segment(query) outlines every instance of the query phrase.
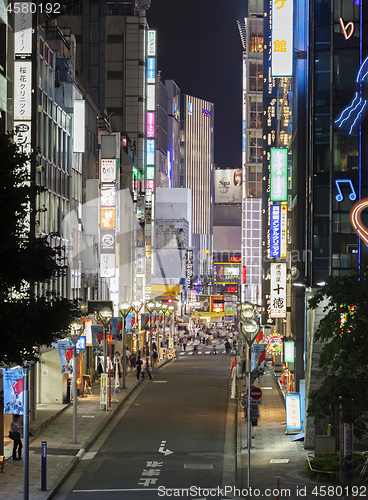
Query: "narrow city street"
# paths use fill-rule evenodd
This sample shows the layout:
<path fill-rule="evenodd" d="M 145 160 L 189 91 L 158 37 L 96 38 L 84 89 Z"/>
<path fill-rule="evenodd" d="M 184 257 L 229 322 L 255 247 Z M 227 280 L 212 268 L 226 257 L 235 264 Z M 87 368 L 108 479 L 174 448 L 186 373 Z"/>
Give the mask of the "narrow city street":
<path fill-rule="evenodd" d="M 152 381 L 145 383 L 128 399 L 114 420 L 106 429 L 78 465 L 74 472 L 55 497 L 59 500 L 67 498 L 84 500 L 101 499 L 155 499 L 161 496 L 175 496 L 172 489 L 196 489 L 196 498 L 209 497 L 208 490 L 218 488 L 219 495 L 211 495 L 212 498 L 224 498 L 221 491 L 224 469 L 229 469 L 225 452 L 228 405 L 235 404 L 229 398 L 229 377 L 232 358 L 226 358 L 222 348 L 216 356 L 203 346 L 198 354 L 182 356 L 178 362 L 168 364 Z M 203 495 L 198 488 L 204 488 Z"/>

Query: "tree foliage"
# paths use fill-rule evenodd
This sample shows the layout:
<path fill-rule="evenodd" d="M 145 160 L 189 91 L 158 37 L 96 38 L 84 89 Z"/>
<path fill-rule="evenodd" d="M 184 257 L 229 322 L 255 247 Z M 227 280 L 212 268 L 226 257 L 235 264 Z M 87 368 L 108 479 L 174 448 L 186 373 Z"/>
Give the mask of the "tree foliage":
<path fill-rule="evenodd" d="M 0 222 L 1 234 L 0 257 L 0 320 L 1 324 L 0 343 L 0 362 L 10 365 L 12 363 L 22 364 L 25 360 L 30 361 L 38 358 L 38 345 L 48 345 L 65 335 L 70 323 L 78 314 L 78 303 L 59 296 L 55 293 L 44 293 L 40 297 L 35 291 L 54 278 L 65 272 L 65 266 L 61 264 L 62 248 L 51 248 L 47 237 L 31 237 L 30 224 L 33 201 L 45 189 L 30 182 L 28 158 L 12 140 L 12 136 L 8 134 L 0 137 Z M 37 216 L 40 210 L 33 209 Z"/>
<path fill-rule="evenodd" d="M 368 262 L 363 262 L 358 271 L 349 276 L 342 276 L 331 278 L 328 284 L 322 287 L 309 302 L 309 308 L 316 309 L 323 301 L 327 302 L 324 308 L 325 315 L 321 320 L 315 333 L 315 340 L 324 343 L 319 360 L 319 366 L 326 376 L 321 386 L 317 389 L 309 393 L 308 415 L 312 416 L 319 420 L 329 414 L 329 405 L 341 405 L 342 411 L 342 422 L 354 423 L 354 434 L 358 437 L 363 436 L 368 430 L 368 278 Z"/>

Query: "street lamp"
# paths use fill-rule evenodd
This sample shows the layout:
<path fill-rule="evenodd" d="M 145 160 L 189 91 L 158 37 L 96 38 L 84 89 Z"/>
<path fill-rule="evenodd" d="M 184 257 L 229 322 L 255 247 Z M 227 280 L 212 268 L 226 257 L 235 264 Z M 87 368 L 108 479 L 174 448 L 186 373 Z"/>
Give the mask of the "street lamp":
<path fill-rule="evenodd" d="M 171 339 L 170 340 L 170 344 L 173 344 L 174 330 L 174 313 L 175 307 L 172 305 L 171 304 L 168 308 L 168 309 L 170 312 L 171 319 L 170 328 L 170 335 Z M 173 348 L 173 345 L 170 346 Z"/>
<path fill-rule="evenodd" d="M 137 342 L 136 355 L 136 359 L 138 359 L 140 342 L 139 341 L 139 336 L 138 319 L 138 315 L 143 305 L 139 300 L 135 300 L 134 302 L 133 300 L 132 306 L 135 312 L 135 325 Z"/>
<path fill-rule="evenodd" d="M 132 307 L 128 302 L 124 302 L 120 304 L 120 313 L 123 318 L 123 389 L 126 389 L 126 336 L 126 321 L 127 315 L 131 312 L 132 308 Z"/>
<path fill-rule="evenodd" d="M 152 338 L 153 334 L 152 315 L 156 309 L 156 305 L 154 302 L 150 301 L 147 303 L 146 304 L 146 309 L 148 310 L 150 317 L 150 354 L 152 354 Z M 151 358 L 151 367 L 152 365 L 152 356 L 150 356 Z"/>
<path fill-rule="evenodd" d="M 73 404 L 73 442 L 77 444 L 77 347 L 76 345 L 82 333 L 83 329 L 83 325 L 77 321 L 70 325 L 70 332 L 69 337 L 73 345 L 73 380 L 72 384 Z"/>
<path fill-rule="evenodd" d="M 240 330 L 248 345 L 248 392 L 247 415 L 247 432 L 248 436 L 247 438 L 248 458 L 247 481 L 247 487 L 250 488 L 250 452 L 251 430 L 250 407 L 251 376 L 251 347 L 259 331 L 259 326 L 255 320 L 256 314 L 256 305 L 247 302 L 239 304 L 240 318 Z"/>
<path fill-rule="evenodd" d="M 104 355 L 104 372 L 107 373 L 107 331 L 108 327 L 111 322 L 113 315 L 111 309 L 107 307 L 105 307 L 98 311 L 97 315 L 100 322 L 103 325 L 104 329 L 104 343 L 103 347 Z"/>
<path fill-rule="evenodd" d="M 157 315 L 156 320 L 156 344 L 157 342 L 156 348 L 159 353 L 159 331 L 160 319 L 161 305 L 163 305 L 159 302 L 156 302 L 156 311 Z"/>
<path fill-rule="evenodd" d="M 166 344 L 166 315 L 165 317 L 166 311 L 167 311 L 169 306 L 165 303 L 163 303 L 161 307 L 163 311 L 164 316 L 163 319 L 163 348 L 165 348 Z"/>

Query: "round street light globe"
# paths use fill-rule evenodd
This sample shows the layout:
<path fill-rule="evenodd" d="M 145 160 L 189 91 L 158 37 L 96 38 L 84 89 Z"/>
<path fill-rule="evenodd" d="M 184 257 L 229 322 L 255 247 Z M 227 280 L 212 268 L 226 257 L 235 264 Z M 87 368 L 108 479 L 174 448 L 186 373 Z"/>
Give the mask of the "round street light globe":
<path fill-rule="evenodd" d="M 146 307 L 150 313 L 152 313 L 155 307 L 155 303 L 150 301 L 151 302 L 146 303 Z"/>
<path fill-rule="evenodd" d="M 249 319 L 251 320 L 247 320 L 243 323 L 242 328 L 245 332 L 251 334 L 256 332 L 258 328 L 258 327 L 257 323 L 253 320 Z"/>
<path fill-rule="evenodd" d="M 166 304 L 162 304 L 162 308 L 164 311 L 168 309 L 168 305 Z"/>
<path fill-rule="evenodd" d="M 107 307 L 105 307 L 100 310 L 100 314 L 102 318 L 107 319 L 111 317 L 112 315 L 112 311 Z"/>
<path fill-rule="evenodd" d="M 246 302 L 241 304 L 240 305 L 240 313 L 243 318 L 252 318 L 254 315 L 254 308 L 252 304 L 248 302 Z"/>
<path fill-rule="evenodd" d="M 124 302 L 120 304 L 120 309 L 124 312 L 125 312 L 131 308 L 131 306 L 128 302 Z"/>

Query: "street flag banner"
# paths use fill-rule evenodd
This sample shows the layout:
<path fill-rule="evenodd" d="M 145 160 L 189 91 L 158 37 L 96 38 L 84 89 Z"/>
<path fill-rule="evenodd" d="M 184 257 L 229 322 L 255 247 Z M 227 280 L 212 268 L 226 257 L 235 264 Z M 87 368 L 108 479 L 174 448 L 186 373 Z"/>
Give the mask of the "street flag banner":
<path fill-rule="evenodd" d="M 24 404 L 23 397 L 24 393 L 23 388 L 23 369 L 3 369 L 3 379 L 4 401 L 4 414 L 13 414 L 24 415 Z"/>
<path fill-rule="evenodd" d="M 234 376 L 233 375 L 233 370 L 236 366 L 236 358 L 234 355 L 233 361 L 231 367 L 230 377 Z"/>
<path fill-rule="evenodd" d="M 103 337 L 103 333 L 104 331 L 103 326 L 99 325 L 93 325 L 91 326 L 92 336 L 92 345 L 93 353 L 96 354 L 102 354 L 103 350 L 103 344 L 102 346 Z"/>
<path fill-rule="evenodd" d="M 58 341 L 59 359 L 60 357 L 61 373 L 64 374 L 73 374 L 73 349 L 72 342 L 68 340 L 63 341 Z"/>
<path fill-rule="evenodd" d="M 113 317 L 111 321 L 111 329 L 112 341 L 121 341 L 122 339 L 122 321 L 123 321 L 122 317 Z"/>
<path fill-rule="evenodd" d="M 101 375 L 100 384 L 100 405 L 103 406 L 107 406 L 107 394 L 108 380 L 108 376 L 106 373 L 102 373 Z"/>
<path fill-rule="evenodd" d="M 126 333 L 129 334 L 134 334 L 135 332 L 135 313 L 130 313 L 127 315 L 126 322 Z"/>

